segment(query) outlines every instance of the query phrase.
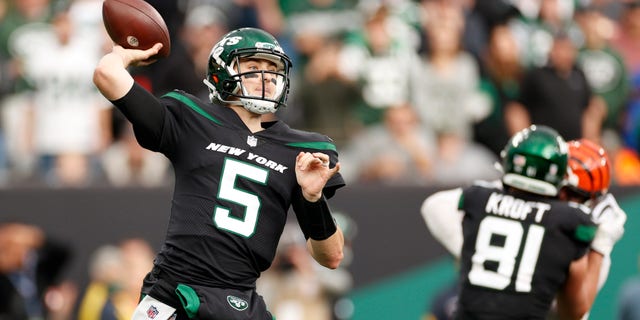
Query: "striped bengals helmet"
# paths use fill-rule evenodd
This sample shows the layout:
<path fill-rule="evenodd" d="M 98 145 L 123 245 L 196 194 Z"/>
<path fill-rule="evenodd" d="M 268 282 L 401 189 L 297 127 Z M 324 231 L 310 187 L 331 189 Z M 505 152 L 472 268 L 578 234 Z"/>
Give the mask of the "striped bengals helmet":
<path fill-rule="evenodd" d="M 601 146 L 587 139 L 582 139 L 578 140 L 573 140 L 568 142 L 569 148 L 569 159 L 568 164 L 569 170 L 567 186 L 579 194 L 589 198 L 594 198 L 606 193 L 608 191 L 611 181 L 611 164 L 606 152 Z"/>

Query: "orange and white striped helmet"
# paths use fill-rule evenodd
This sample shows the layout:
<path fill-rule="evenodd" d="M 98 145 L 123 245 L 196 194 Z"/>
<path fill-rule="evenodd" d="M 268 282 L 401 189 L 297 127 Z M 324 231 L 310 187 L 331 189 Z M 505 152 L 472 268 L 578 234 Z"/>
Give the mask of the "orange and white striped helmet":
<path fill-rule="evenodd" d="M 597 197 L 608 192 L 611 182 L 611 163 L 606 152 L 603 147 L 587 139 L 582 139 L 578 140 L 573 140 L 568 142 L 569 149 L 568 174 L 567 185 L 578 193 L 586 197 L 593 198 Z"/>

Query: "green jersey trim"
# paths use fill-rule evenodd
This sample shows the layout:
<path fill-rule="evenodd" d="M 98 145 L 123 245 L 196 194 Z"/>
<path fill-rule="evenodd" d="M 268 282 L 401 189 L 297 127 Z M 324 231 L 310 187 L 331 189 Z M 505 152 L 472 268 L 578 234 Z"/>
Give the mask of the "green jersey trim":
<path fill-rule="evenodd" d="M 595 236 L 597 230 L 597 226 L 580 225 L 576 227 L 575 235 L 576 239 L 577 239 L 584 242 L 589 242 L 593 240 Z"/>
<path fill-rule="evenodd" d="M 291 143 L 287 143 L 286 146 L 299 147 L 313 149 L 324 150 L 328 150 L 337 151 L 336 147 L 333 143 L 327 142 L 295 142 Z"/>
<path fill-rule="evenodd" d="M 190 319 L 194 318 L 196 316 L 200 306 L 200 300 L 195 290 L 189 286 L 184 284 L 179 284 L 175 290 L 176 294 L 177 294 L 184 309 Z"/>
<path fill-rule="evenodd" d="M 169 97 L 177 100 L 183 103 L 201 115 L 217 124 L 222 125 L 222 122 L 217 119 L 209 114 L 197 105 L 194 101 L 187 97 L 179 93 L 175 92 L 170 92 L 166 94 L 162 97 Z"/>

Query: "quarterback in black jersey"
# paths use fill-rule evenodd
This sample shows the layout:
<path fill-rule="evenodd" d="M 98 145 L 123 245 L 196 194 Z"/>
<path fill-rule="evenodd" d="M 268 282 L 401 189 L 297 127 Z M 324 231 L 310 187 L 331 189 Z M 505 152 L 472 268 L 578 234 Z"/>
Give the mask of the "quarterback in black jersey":
<path fill-rule="evenodd" d="M 622 235 L 624 220 L 612 219 L 604 221 L 598 226 L 591 220 L 589 207 L 558 198 L 558 192 L 564 184 L 568 166 L 568 148 L 566 143 L 553 129 L 542 126 L 531 126 L 513 136 L 502 153 L 503 180 L 492 183 L 480 182 L 468 187 L 438 192 L 424 200 L 421 211 L 431 232 L 460 262 L 460 291 L 455 319 L 546 319 L 555 299 L 564 319 L 580 319 L 590 308 L 595 298 L 603 258 Z"/>
<path fill-rule="evenodd" d="M 263 300 L 255 291 L 256 280 L 271 264 L 287 218 L 287 211 L 292 207 L 307 241 L 309 253 L 322 265 L 329 268 L 337 268 L 343 257 L 343 235 L 333 218 L 326 200 L 345 184 L 339 172 L 338 154 L 332 140 L 321 134 L 294 130 L 281 121 L 262 122 L 262 115 L 272 113 L 285 104 L 289 88 L 290 61 L 273 36 L 259 29 L 241 28 L 228 33 L 212 48 L 205 83 L 209 89 L 211 101 L 202 101 L 187 92 L 172 91 L 158 99 L 135 82 L 126 69 L 130 66 L 147 65 L 160 48 L 161 43 L 148 50 L 132 50 L 116 46 L 101 59 L 94 73 L 94 82 L 105 97 L 114 103 L 133 125 L 137 140 L 144 148 L 162 153 L 171 161 L 175 174 L 175 185 L 170 218 L 165 241 L 143 286 L 143 297 L 132 319 L 225 319 L 272 319 Z"/>

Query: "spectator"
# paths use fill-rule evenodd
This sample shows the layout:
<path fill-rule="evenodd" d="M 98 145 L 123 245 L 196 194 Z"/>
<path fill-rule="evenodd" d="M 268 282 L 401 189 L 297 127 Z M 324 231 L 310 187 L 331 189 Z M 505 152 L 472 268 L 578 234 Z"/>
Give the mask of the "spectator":
<path fill-rule="evenodd" d="M 619 136 L 623 123 L 624 108 L 629 98 L 630 87 L 628 73 L 624 62 L 617 50 L 610 45 L 610 40 L 614 27 L 612 22 L 594 6 L 579 7 L 575 18 L 584 34 L 584 43 L 578 52 L 577 64 L 584 73 L 595 95 L 601 97 L 606 105 L 606 117 L 603 123 L 603 131 L 608 131 L 610 135 Z M 605 145 L 607 149 L 613 151 L 610 145 Z"/>
<path fill-rule="evenodd" d="M 341 81 L 334 66 L 338 61 L 338 52 L 345 34 L 361 25 L 363 19 L 355 7 L 355 0 L 343 1 L 332 0 L 326 1 L 300 0 L 298 1 L 280 1 L 280 7 L 285 23 L 280 38 L 286 38 L 291 47 L 291 57 L 296 66 L 292 75 L 298 80 L 293 82 L 288 108 L 279 110 L 278 117 L 285 119 L 306 130 L 322 132 L 332 136 L 338 147 L 343 146 L 354 131 L 355 123 L 352 119 L 349 107 L 357 97 L 357 90 Z M 283 48 L 287 49 L 285 41 Z"/>
<path fill-rule="evenodd" d="M 63 186 L 76 187 L 88 184 L 96 176 L 95 155 L 110 142 L 111 134 L 107 126 L 110 104 L 101 96 L 91 82 L 92 71 L 99 58 L 99 53 L 92 39 L 87 41 L 85 36 L 81 37 L 74 33 L 74 27 L 67 11 L 64 10 L 56 14 L 53 24 L 47 27 L 27 25 L 14 32 L 13 47 L 24 64 L 24 76 L 32 84 L 33 88 L 29 121 L 28 126 L 32 151 L 39 161 L 37 177 L 44 179 L 52 186 Z M 38 41 L 38 49 L 31 47 Z"/>
<path fill-rule="evenodd" d="M 491 107 L 489 97 L 480 91 L 479 66 L 474 58 L 462 48 L 461 37 L 464 26 L 462 7 L 450 2 L 428 1 L 424 3 L 428 18 L 425 22 L 427 50 L 423 57 L 419 72 L 420 84 L 415 106 L 420 119 L 424 126 L 435 132 L 437 143 L 437 149 L 433 164 L 434 172 L 432 183 L 438 184 L 467 183 L 475 179 L 496 177 L 493 166 L 496 157 L 486 148 L 473 141 L 473 130 L 474 124 L 487 116 Z M 468 166 L 470 159 L 474 159 L 473 165 Z"/>
<path fill-rule="evenodd" d="M 397 105 L 412 104 L 414 96 L 419 89 L 416 65 L 420 63 L 415 47 L 404 35 L 411 32 L 410 26 L 392 15 L 392 7 L 382 4 L 369 9 L 365 14 L 366 20 L 362 28 L 350 33 L 344 40 L 343 46 L 339 53 L 336 70 L 340 78 L 357 87 L 359 94 L 358 102 L 351 107 L 355 119 L 362 126 L 374 125 L 381 122 L 386 109 Z"/>
<path fill-rule="evenodd" d="M 108 146 L 106 150 L 101 154 L 101 161 L 106 178 L 108 183 L 116 187 L 131 186 L 154 187 L 165 185 L 170 181 L 170 168 L 169 161 L 161 154 L 150 151 L 141 147 L 136 140 L 131 124 L 128 122 L 124 122 L 121 127 L 121 131 L 114 143 Z"/>
<path fill-rule="evenodd" d="M 466 185 L 477 179 L 491 180 L 498 178 L 500 173 L 494 166 L 497 158 L 488 148 L 469 140 L 463 138 L 458 135 L 450 133 L 442 133 L 437 136 L 437 152 L 432 167 L 434 167 L 432 184 L 437 185 L 453 185 L 455 184 Z"/>
<path fill-rule="evenodd" d="M 124 239 L 118 243 L 118 247 L 120 251 L 125 272 L 121 275 L 122 287 L 114 297 L 114 300 L 119 310 L 123 310 L 123 314 L 125 315 L 127 320 L 133 313 L 139 301 L 142 284 L 144 278 L 148 272 L 152 269 L 155 252 L 149 243 L 145 239 L 134 237 Z"/>
<path fill-rule="evenodd" d="M 602 123 L 606 114 L 606 107 L 602 99 L 594 95 L 588 82 L 583 72 L 576 64 L 577 48 L 566 32 L 560 32 L 555 35 L 552 48 L 549 54 L 549 65 L 533 68 L 527 71 L 522 82 L 520 94 L 517 100 L 507 106 L 505 115 L 509 132 L 514 133 L 527 127 L 533 123 L 546 125 L 558 129 L 559 133 L 568 140 L 586 138 L 598 143 L 600 139 Z"/>
<path fill-rule="evenodd" d="M 467 14 L 467 20 L 472 19 L 476 20 L 476 22 L 468 22 L 467 30 L 470 34 L 466 36 L 467 38 L 476 33 L 484 34 L 481 37 L 483 43 L 479 45 L 480 47 L 477 53 L 481 61 L 483 55 L 486 50 L 486 45 L 488 44 L 491 31 L 496 25 L 505 25 L 510 21 L 518 17 L 521 13 L 515 5 L 523 2 L 511 1 L 505 1 L 497 2 L 490 0 L 471 0 L 469 5 L 473 7 L 470 13 Z M 481 32 L 469 30 L 474 27 L 480 29 Z M 472 41 L 476 40 L 468 40 Z"/>
<path fill-rule="evenodd" d="M 300 65 L 302 71 L 306 63 L 312 59 L 315 54 L 321 53 L 324 47 L 329 41 L 340 38 L 344 33 L 357 27 L 361 22 L 360 14 L 356 9 L 356 1 L 352 0 L 345 1 L 331 0 L 322 1 L 310 0 L 297 0 L 293 1 L 279 1 L 280 9 L 283 15 L 285 24 L 282 34 L 288 35 L 291 39 L 295 52 L 292 52 L 293 60 L 296 65 Z"/>
<path fill-rule="evenodd" d="M 578 41 L 581 37 L 580 30 L 573 19 L 573 15 L 575 8 L 574 0 L 534 0 L 532 1 L 520 1 L 519 8 L 522 13 L 521 19 L 514 19 L 510 20 L 509 24 L 516 36 L 521 55 L 521 63 L 527 68 L 544 66 L 548 63 L 549 53 L 553 45 L 554 35 L 561 31 L 566 33 L 568 37 L 574 41 Z"/>
<path fill-rule="evenodd" d="M 52 13 L 52 4 L 50 0 L 27 1 L 21 0 L 1 0 L 0 5 L 0 184 L 8 183 L 15 176 L 25 176 L 29 174 L 33 166 L 29 153 L 26 147 L 24 114 L 26 110 L 26 100 L 20 93 L 28 89 L 28 85 L 24 80 L 20 72 L 20 63 L 10 48 L 10 38 L 14 31 L 24 25 L 31 23 L 49 23 Z"/>
<path fill-rule="evenodd" d="M 38 226 L 16 222 L 2 222 L 0 226 L 0 319 L 27 320 L 44 319 L 48 316 L 65 316 L 59 312 L 67 310 L 67 305 L 75 299 L 75 290 L 70 284 L 63 284 L 61 277 L 63 271 L 72 255 L 66 245 L 49 237 Z M 62 305 L 51 305 L 45 298 L 48 294 L 57 295 Z"/>
<path fill-rule="evenodd" d="M 140 298 L 140 291 L 143 278 L 152 269 L 154 253 L 149 245 L 145 240 L 138 238 L 128 238 L 123 240 L 117 245 L 106 244 L 96 249 L 92 255 L 89 269 L 90 281 L 78 303 L 77 320 L 123 320 L 130 319 Z"/>
<path fill-rule="evenodd" d="M 620 52 L 625 62 L 628 73 L 632 75 L 636 73 L 640 72 L 640 1 L 636 0 L 631 0 L 626 2 L 625 10 L 624 10 L 619 22 L 617 30 L 612 40 L 612 46 Z"/>
<path fill-rule="evenodd" d="M 496 25 L 491 30 L 488 46 L 482 57 L 481 72 L 481 88 L 491 99 L 492 104 L 491 113 L 484 119 L 474 125 L 474 140 L 490 149 L 498 157 L 509 137 L 505 121 L 505 107 L 518 96 L 520 89 L 520 84 L 524 70 L 519 60 L 520 54 L 513 32 L 505 25 Z"/>
<path fill-rule="evenodd" d="M 342 161 L 345 165 L 342 174 L 347 181 L 366 183 L 376 183 L 392 185 L 423 185 L 428 183 L 432 180 L 433 160 L 436 150 L 436 143 L 434 134 L 422 125 L 412 106 L 408 105 L 398 105 L 398 106 L 386 108 L 383 123 L 370 126 L 353 138 L 343 151 Z"/>
<path fill-rule="evenodd" d="M 94 251 L 90 260 L 89 271 L 90 281 L 83 293 L 79 301 L 78 320 L 113 320 L 124 319 L 128 315 L 117 309 L 114 296 L 123 285 L 122 278 L 126 271 L 123 262 L 121 250 L 117 246 L 111 245 L 103 245 Z"/>
<path fill-rule="evenodd" d="M 415 106 L 424 125 L 434 130 L 437 134 L 450 133 L 468 141 L 472 140 L 472 129 L 473 123 L 485 117 L 490 111 L 489 99 L 479 91 L 479 71 L 477 61 L 461 47 L 461 39 L 464 23 L 461 9 L 455 5 L 445 2 L 428 2 L 427 12 L 430 18 L 426 20 L 425 28 L 428 46 L 428 50 L 423 57 L 423 65 L 419 68 L 420 84 Z"/>
<path fill-rule="evenodd" d="M 11 54 L 8 45 L 11 34 L 19 27 L 26 24 L 36 22 L 49 22 L 52 17 L 54 3 L 50 0 L 40 0 L 34 1 L 16 0 L 3 1 L 0 7 L 5 7 L 0 11 L 5 11 L 5 14 L 0 14 L 0 60 L 10 58 Z"/>
<path fill-rule="evenodd" d="M 112 44 L 112 40 L 110 39 L 103 22 L 102 15 L 102 10 L 103 0 L 72 0 L 69 5 L 69 9 L 68 9 L 71 22 L 74 27 L 74 34 L 88 38 L 87 41 L 93 41 L 93 46 L 100 52 L 108 51 Z"/>

